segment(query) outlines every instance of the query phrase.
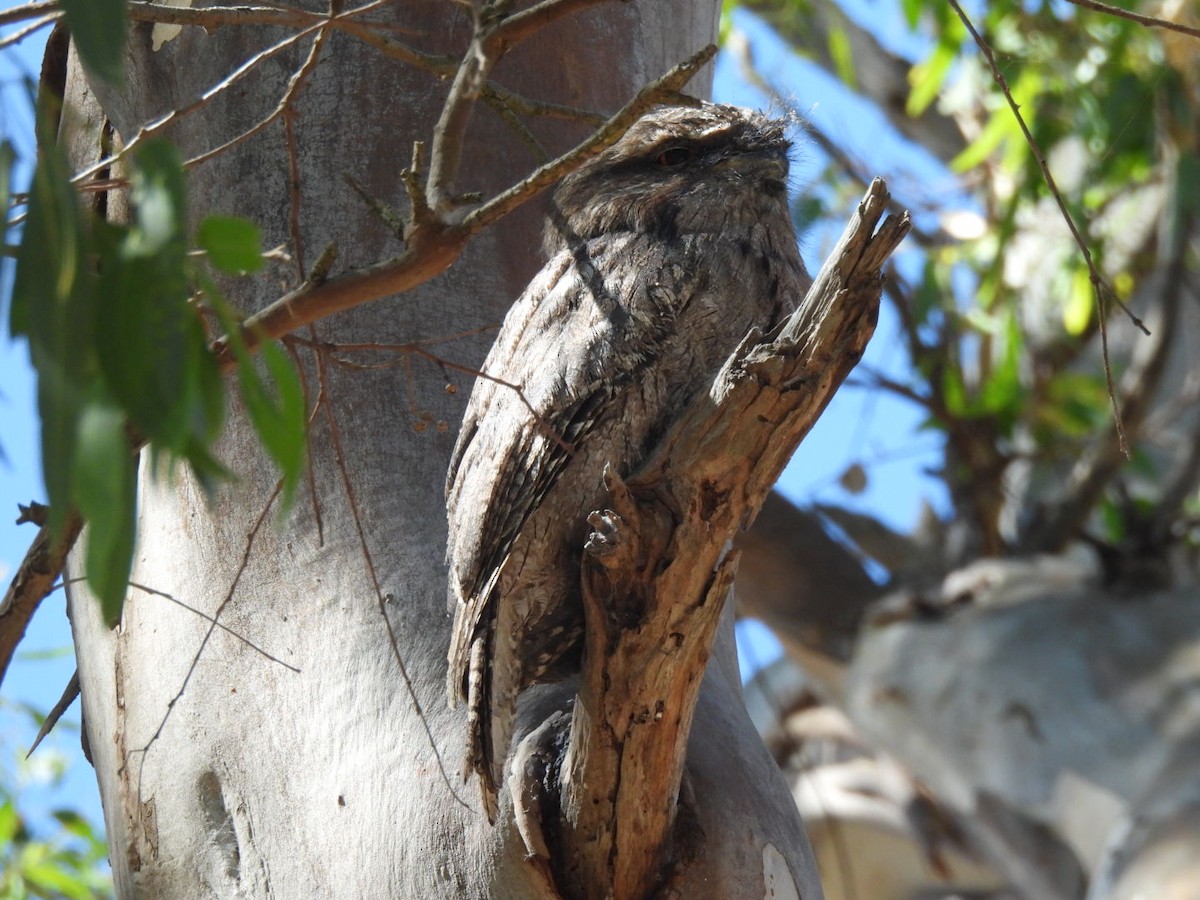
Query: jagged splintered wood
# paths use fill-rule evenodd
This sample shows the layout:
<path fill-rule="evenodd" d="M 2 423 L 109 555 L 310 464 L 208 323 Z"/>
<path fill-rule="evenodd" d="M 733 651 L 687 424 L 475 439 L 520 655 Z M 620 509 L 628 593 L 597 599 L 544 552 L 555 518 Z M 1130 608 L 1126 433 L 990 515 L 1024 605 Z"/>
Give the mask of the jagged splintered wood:
<path fill-rule="evenodd" d="M 515 753 L 510 784 L 526 814 L 517 816 L 534 864 L 548 874 L 562 894 L 584 898 L 650 896 L 697 848 L 694 830 L 678 827 L 688 816 L 677 816 L 690 723 L 717 625 L 738 564 L 729 541 L 752 521 L 782 469 L 862 353 L 877 321 L 883 265 L 911 226 L 907 214 L 880 222 L 889 196 L 882 180 L 872 182 L 854 217 L 798 309 L 776 335 L 751 334 L 721 369 L 707 395 L 696 398 L 645 465 L 625 482 L 608 472 L 610 509 L 589 517 L 595 531 L 581 564 L 587 642 L 571 721 L 562 716 L 528 736 Z M 554 744 L 567 729 L 567 750 L 558 763 L 558 799 L 545 797 L 546 768 L 554 769 Z"/>

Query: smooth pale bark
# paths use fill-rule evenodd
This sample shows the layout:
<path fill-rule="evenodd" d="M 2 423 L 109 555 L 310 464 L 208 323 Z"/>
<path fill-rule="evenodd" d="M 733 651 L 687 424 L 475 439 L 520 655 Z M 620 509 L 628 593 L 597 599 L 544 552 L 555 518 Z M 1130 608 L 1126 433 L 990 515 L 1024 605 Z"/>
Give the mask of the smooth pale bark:
<path fill-rule="evenodd" d="M 942 597 L 892 596 L 870 617 L 848 677 L 847 707 L 868 737 L 906 762 L 923 782 L 968 824 L 974 840 L 1027 896 L 1074 897 L 1080 893 L 1080 868 L 1094 877 L 1089 897 L 1131 897 L 1152 883 L 1162 890 L 1200 883 L 1194 852 L 1179 857 L 1176 848 L 1196 845 L 1200 775 L 1196 762 L 1196 692 L 1200 620 L 1193 588 L 1119 595 L 1094 586 L 1099 579 L 1083 553 L 1075 557 L 1041 557 L 1028 560 L 982 560 L 948 577 Z M 1037 826 L 1048 830 L 1035 842 Z"/>
<path fill-rule="evenodd" d="M 444 471 L 471 377 L 451 373 L 455 394 L 436 365 L 414 357 L 408 365 L 367 371 L 327 368 L 311 439 L 314 485 L 284 521 L 269 507 L 276 476 L 237 409 L 218 452 L 239 480 L 209 499 L 184 471 L 171 480 L 143 478 L 134 581 L 199 609 L 279 661 L 218 628 L 205 644 L 208 621 L 160 596 L 133 589 L 116 633 L 102 627 L 93 600 L 75 589 L 71 597 L 87 730 L 101 787 L 115 879 L 121 897 L 537 897 L 545 892 L 507 815 L 492 829 L 479 809 L 476 786 L 461 779 L 465 715 L 445 708 L 446 641 Z M 446 89 L 443 81 L 390 60 L 346 35 L 333 34 L 294 109 L 300 180 L 293 196 L 281 123 L 191 173 L 193 219 L 212 212 L 247 216 L 262 225 L 266 247 L 284 244 L 310 267 L 330 240 L 339 242 L 339 267 L 362 265 L 395 254 L 400 247 L 342 180 L 352 174 L 374 195 L 402 206 L 399 176 L 416 138 L 428 138 Z M 810 854 L 786 787 L 744 713 L 726 620 L 700 698 L 688 761 L 706 853 L 676 886 L 685 897 L 821 896 Z M 523 43 L 497 68 L 497 81 L 529 96 L 611 112 L 647 81 L 713 39 L 718 3 L 657 0 L 599 6 Z M 540 212 L 523 209 L 475 241 L 454 268 L 421 289 L 318 324 L 322 341 L 402 343 L 446 337 L 496 322 L 538 265 Z M 149 118 L 185 104 L 285 31 L 270 29 L 186 30 L 154 51 L 150 25 L 136 25 L 130 42 L 127 86 L 98 93 L 119 134 L 127 139 Z M 308 49 L 308 41 L 263 63 L 258 74 L 170 130 L 187 157 L 225 141 L 272 110 Z M 481 108 L 469 136 L 460 190 L 497 191 L 533 166 L 529 152 L 495 114 Z M 463 17 L 451 3 L 384 6 L 402 38 L 426 49 L 459 54 L 468 36 Z M 300 280 L 296 268 L 275 263 L 263 277 L 225 284 L 231 300 L 249 311 L 260 307 Z M 478 365 L 491 338 L 488 332 L 425 347 L 455 363 Z M 524 729 L 569 696 L 568 689 L 549 688 L 526 704 Z M 579 127 L 538 127 L 538 133 L 556 150 L 583 136 Z M 68 89 L 70 107 L 87 110 L 92 92 L 75 67 Z M 292 246 L 287 222 L 296 213 L 302 245 Z M 304 370 L 314 398 L 319 379 L 309 356 Z"/>

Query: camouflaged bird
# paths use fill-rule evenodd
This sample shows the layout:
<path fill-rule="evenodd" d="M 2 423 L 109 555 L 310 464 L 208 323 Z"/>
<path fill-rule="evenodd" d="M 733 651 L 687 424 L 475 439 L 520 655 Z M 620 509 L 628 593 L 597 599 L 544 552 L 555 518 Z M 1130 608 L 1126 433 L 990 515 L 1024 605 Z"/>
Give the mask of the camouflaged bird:
<path fill-rule="evenodd" d="M 609 463 L 622 477 L 634 472 L 697 392 L 708 390 L 717 371 L 752 328 L 771 329 L 799 303 L 810 281 L 798 253 L 787 201 L 788 149 L 784 123 L 738 107 L 706 104 L 659 108 L 644 117 L 617 143 L 564 179 L 555 193 L 545 241 L 548 261 L 507 314 L 472 393 L 447 476 L 449 599 L 455 615 L 449 655 L 448 685 L 451 703 L 468 702 L 468 766 L 479 775 L 488 819 L 496 820 L 498 789 L 512 736 L 518 695 L 525 687 L 566 677 L 578 668 L 583 622 L 579 575 L 589 512 L 604 508 L 603 469 Z"/>

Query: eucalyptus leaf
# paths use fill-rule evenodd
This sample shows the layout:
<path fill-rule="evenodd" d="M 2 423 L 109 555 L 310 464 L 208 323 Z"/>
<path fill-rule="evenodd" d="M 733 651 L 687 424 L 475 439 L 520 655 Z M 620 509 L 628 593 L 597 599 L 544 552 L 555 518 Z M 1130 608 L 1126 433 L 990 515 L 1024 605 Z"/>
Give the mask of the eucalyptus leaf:
<path fill-rule="evenodd" d="M 128 0 L 60 0 L 60 5 L 66 17 L 73 43 L 87 68 L 92 72 L 108 82 L 116 84 L 123 80 L 123 59 L 128 29 Z"/>
<path fill-rule="evenodd" d="M 222 271 L 231 274 L 253 273 L 262 267 L 261 235 L 258 226 L 248 220 L 235 217 L 213 215 L 206 217 L 200 225 L 197 234 L 198 243 L 206 252 L 211 263 Z"/>
<path fill-rule="evenodd" d="M 259 355 L 265 365 L 270 384 L 260 377 L 252 361 L 244 356 L 239 360 L 238 369 L 240 389 L 250 420 L 266 451 L 279 466 L 284 480 L 283 507 L 288 509 L 303 471 L 306 446 L 306 421 L 303 391 L 291 361 L 279 346 L 265 342 L 260 348 Z"/>
<path fill-rule="evenodd" d="M 132 562 L 135 528 L 135 463 L 122 411 L 98 390 L 93 392 L 79 416 L 73 473 L 76 506 L 87 522 L 85 562 L 88 585 L 100 600 L 105 621 L 111 626 L 119 620 L 128 584 Z"/>
<path fill-rule="evenodd" d="M 9 325 L 11 335 L 28 338 L 31 359 L 38 372 L 38 407 L 41 424 L 43 474 L 50 502 L 50 524 L 55 530 L 62 526 L 71 504 L 71 468 L 75 435 L 75 418 L 87 386 L 94 380 L 98 366 L 94 349 L 95 280 L 88 262 L 90 239 L 74 192 L 69 182 L 70 172 L 60 147 L 44 141 L 30 190 L 28 217 L 24 225 L 13 285 Z M 39 116 L 39 128 L 46 129 L 47 115 L 44 107 Z"/>

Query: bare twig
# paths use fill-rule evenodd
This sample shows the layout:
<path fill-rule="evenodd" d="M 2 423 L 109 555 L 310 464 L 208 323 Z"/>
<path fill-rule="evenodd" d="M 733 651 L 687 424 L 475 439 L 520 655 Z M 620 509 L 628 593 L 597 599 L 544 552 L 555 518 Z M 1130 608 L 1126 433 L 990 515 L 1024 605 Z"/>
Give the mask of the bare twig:
<path fill-rule="evenodd" d="M 451 796 L 464 808 L 468 806 L 453 785 L 445 768 L 440 751 L 400 651 L 399 640 L 388 613 L 390 597 L 383 592 L 376 569 L 345 457 L 338 420 L 329 402 L 321 404 L 328 427 L 336 465 L 359 543 L 360 551 L 374 591 L 380 616 L 386 629 L 393 655 L 406 691 L 424 730 L 442 780 Z M 317 354 L 317 367 L 323 394 L 326 383 L 323 357 Z"/>
<path fill-rule="evenodd" d="M 290 664 L 275 656 L 256 644 L 248 638 L 218 621 L 216 617 L 186 603 L 170 593 L 152 588 L 142 584 L 130 581 L 129 586 L 146 594 L 159 597 L 165 599 L 179 607 L 207 621 L 259 654 L 269 661 L 277 664 L 295 673 L 299 674 L 301 670 L 297 667 Z"/>
<path fill-rule="evenodd" d="M 462 225 L 468 228 L 482 228 L 493 223 L 563 176 L 616 142 L 643 114 L 656 105 L 680 99 L 677 92 L 716 54 L 716 45 L 709 45 L 643 88 L 620 110 L 607 120 L 605 124 L 574 149 L 538 169 L 525 179 L 497 196 L 467 216 Z"/>
<path fill-rule="evenodd" d="M 142 126 L 117 154 L 105 158 L 76 174 L 71 181 L 78 186 L 131 153 L 136 146 L 144 140 L 162 132 L 183 118 L 203 109 L 215 98 L 231 88 L 263 62 L 281 53 L 313 33 L 322 32 L 331 27 L 339 20 L 357 16 L 389 4 L 395 0 L 372 0 L 353 9 L 331 16 L 312 16 L 312 23 L 289 37 L 284 38 L 248 58 L 225 77 L 204 92 L 193 102 L 171 110 L 158 118 Z"/>
<path fill-rule="evenodd" d="M 455 261 L 470 238 L 528 200 L 592 156 L 616 142 L 640 116 L 657 104 L 678 97 L 676 93 L 717 51 L 712 44 L 642 89 L 633 99 L 584 142 L 478 208 L 457 224 L 446 224 L 434 214 L 409 231 L 407 249 L 397 257 L 367 266 L 322 282 L 303 284 L 242 323 L 242 337 L 248 350 L 252 350 L 264 340 L 275 339 L 322 318 L 380 298 L 410 290 L 441 273 Z M 225 365 L 233 361 L 227 340 L 220 340 L 214 348 Z"/>
<path fill-rule="evenodd" d="M 1050 514 L 1024 537 L 1022 543 L 1028 553 L 1057 553 L 1071 540 L 1077 536 L 1082 525 L 1129 454 L 1118 422 L 1114 423 L 1112 431 L 1102 435 L 1076 462 L 1067 478 L 1062 498 Z M 1172 239 L 1171 255 L 1165 268 L 1161 298 L 1161 319 L 1149 343 L 1140 345 L 1123 380 L 1127 386 L 1121 396 L 1120 407 L 1135 434 L 1139 430 L 1162 378 L 1171 349 L 1177 337 L 1175 330 L 1186 282 L 1185 261 L 1188 250 L 1189 224 L 1180 222 Z"/>
<path fill-rule="evenodd" d="M 106 157 L 77 173 L 71 181 L 76 185 L 82 185 L 94 176 L 117 163 L 133 151 L 141 142 L 162 132 L 183 118 L 204 108 L 215 98 L 235 85 L 258 65 L 289 48 L 309 35 L 327 27 L 322 23 L 307 28 L 270 46 L 248 58 L 223 79 L 200 95 L 195 101 L 172 110 L 141 127 L 118 153 Z"/>
<path fill-rule="evenodd" d="M 336 24 L 338 29 L 361 40 L 389 57 L 444 79 L 453 77 L 459 62 L 458 58 L 450 55 L 432 54 L 417 50 L 394 38 L 379 32 L 376 28 L 352 21 L 338 20 Z"/>
<path fill-rule="evenodd" d="M 485 101 L 508 109 L 520 115 L 575 121 L 597 128 L 605 124 L 606 118 L 603 114 L 561 104 L 529 99 L 494 82 L 489 82 L 484 86 L 482 96 Z"/>
<path fill-rule="evenodd" d="M 161 5 L 143 0 L 129 0 L 128 7 L 131 20 L 163 24 L 200 27 L 209 32 L 228 25 L 248 26 L 252 25 L 294 27 L 302 27 L 314 24 L 325 18 L 324 14 L 275 6 L 214 6 L 197 8 Z"/>
<path fill-rule="evenodd" d="M 49 710 L 30 747 L 24 758 L 28 759 L 59 721 L 64 713 L 80 694 L 80 687 L 78 670 L 76 669 L 53 707 Z"/>
<path fill-rule="evenodd" d="M 180 685 L 167 707 L 155 730 L 142 746 L 123 754 L 122 774 L 130 758 L 136 753 L 140 758 L 138 773 L 137 796 L 140 804 L 145 762 L 150 750 L 162 734 L 173 711 L 182 697 L 214 632 L 218 628 L 220 617 L 234 597 L 241 579 L 249 564 L 255 541 L 271 510 L 282 491 L 283 483 L 279 480 L 247 535 L 240 562 L 228 590 L 209 619 L 209 625 L 195 653 Z"/>
<path fill-rule="evenodd" d="M 30 35 L 43 28 L 54 23 L 61 17 L 62 13 L 53 13 L 37 20 L 11 34 L 0 39 L 0 50 L 19 43 Z"/>
<path fill-rule="evenodd" d="M 608 0 L 543 0 L 534 6 L 507 17 L 496 31 L 496 37 L 504 42 L 509 48 L 526 39 L 552 22 Z"/>
<path fill-rule="evenodd" d="M 321 409 L 325 396 L 323 379 L 319 381 L 319 389 L 316 397 L 312 398 L 306 367 L 302 364 L 295 339 L 287 338 L 283 343 L 292 360 L 300 383 L 306 409 L 310 410 L 306 423 L 306 436 L 311 435 L 314 421 Z M 305 476 L 310 505 L 316 530 L 318 548 L 324 546 L 324 533 L 322 509 L 317 488 L 316 476 L 312 453 L 308 451 L 305 455 Z M 310 325 L 309 332 L 315 332 L 315 328 Z"/>
<path fill-rule="evenodd" d="M 1093 0 L 1066 0 L 1072 5 L 1136 22 L 1145 26 L 1174 31 L 1200 39 L 1200 28 L 1195 28 L 1176 22 L 1151 16 L 1145 15 Z"/>
<path fill-rule="evenodd" d="M 497 377 L 473 367 L 453 362 L 426 349 L 429 344 L 441 343 L 476 334 L 485 329 L 473 329 L 456 335 L 401 344 L 383 344 L 368 342 L 334 344 L 316 341 L 290 340 L 310 346 L 323 356 L 327 355 L 338 366 L 349 369 L 364 370 L 392 368 L 398 365 L 408 365 L 408 361 L 414 356 L 428 360 L 442 369 L 457 372 L 497 384 L 507 389 L 512 390 L 548 438 L 570 454 L 574 453 L 576 448 L 551 427 L 534 408 L 526 397 L 520 385 Z M 331 355 L 336 352 L 372 351 L 392 353 L 395 358 L 382 363 L 372 364 L 356 363 Z M 415 403 L 409 405 L 415 410 Z M 411 376 L 408 382 L 411 388 Z"/>
<path fill-rule="evenodd" d="M 1105 302 L 1109 298 L 1113 299 L 1136 327 L 1145 334 L 1150 334 L 1141 319 L 1132 313 L 1103 279 L 1096 266 L 1086 242 L 1074 221 L 1046 161 L 1045 155 L 1029 129 L 989 45 L 982 37 L 956 0 L 948 1 L 987 61 L 994 80 L 1000 88 L 1038 164 L 1048 188 L 1085 261 L 1094 293 L 1101 341 L 1101 351 L 1109 399 L 1121 452 L 1128 458 L 1129 451 L 1116 394 L 1109 357 Z"/>
<path fill-rule="evenodd" d="M 51 593 L 61 573 L 64 562 L 82 527 L 82 520 L 75 514 L 68 515 L 59 535 L 54 535 L 44 518 L 39 522 L 36 516 L 44 516 L 44 508 L 32 503 L 29 507 L 21 507 L 21 517 L 18 522 L 34 522 L 40 525 L 40 529 L 12 580 L 0 605 L 0 683 L 2 683 L 16 648 L 24 636 L 28 624 L 43 599 Z"/>
<path fill-rule="evenodd" d="M 45 15 L 56 13 L 58 9 L 58 3 L 54 0 L 40 0 L 39 2 L 28 3 L 8 10 L 0 11 L 0 26 L 3 26 Z"/>
<path fill-rule="evenodd" d="M 349 174 L 345 174 L 344 178 L 347 183 L 360 197 L 383 224 L 397 236 L 403 242 L 407 225 L 406 221 L 388 206 L 370 193 L 359 181 Z"/>
<path fill-rule="evenodd" d="M 289 236 L 294 253 L 294 260 L 299 278 L 304 279 L 306 270 L 304 245 L 300 222 L 301 192 L 301 182 L 299 156 L 295 131 L 295 114 L 291 105 L 281 105 L 289 179 L 289 207 L 288 222 Z M 309 59 L 315 59 L 317 47 L 314 41 L 313 54 Z"/>
<path fill-rule="evenodd" d="M 483 16 L 481 6 L 475 7 L 475 24 L 472 39 L 458 67 L 434 131 L 433 150 L 426 191 L 426 202 L 443 220 L 452 214 L 457 203 L 453 190 L 460 163 L 468 126 L 472 117 L 475 103 L 494 66 L 504 54 L 504 46 L 490 39 L 495 30 Z"/>
<path fill-rule="evenodd" d="M 610 0 L 545 0 L 526 10 L 508 15 L 507 3 L 502 9 L 491 3 L 475 7 L 475 25 L 473 37 L 459 66 L 434 134 L 427 194 L 429 205 L 443 217 L 451 216 L 460 204 L 454 189 L 467 129 L 476 103 L 482 94 L 492 69 L 509 49 L 554 21 L 583 9 Z"/>

